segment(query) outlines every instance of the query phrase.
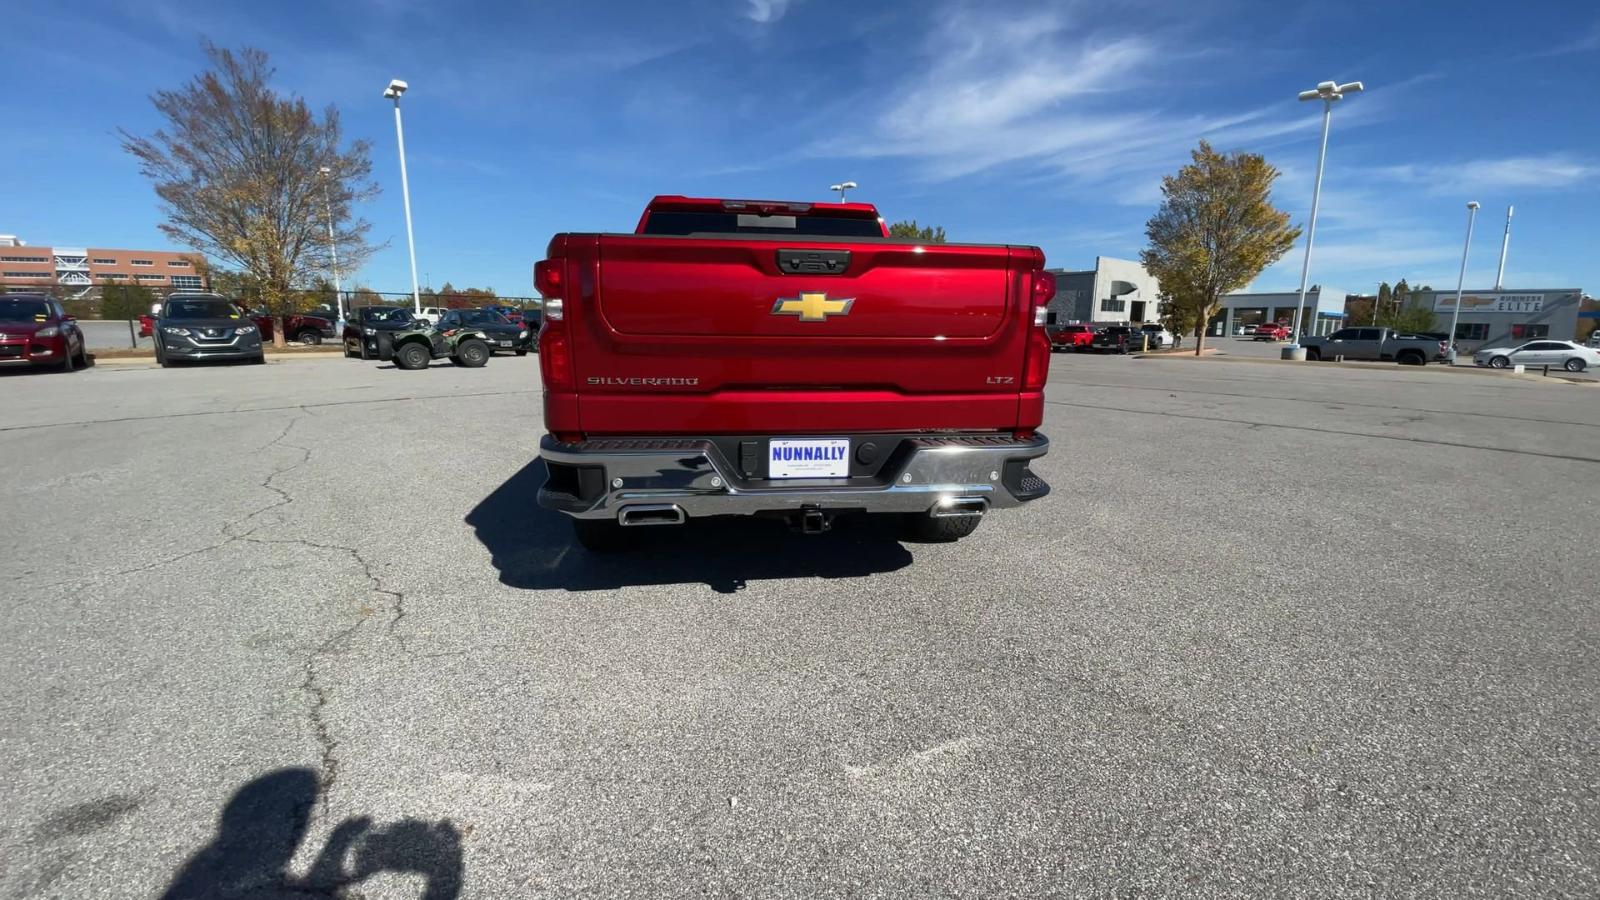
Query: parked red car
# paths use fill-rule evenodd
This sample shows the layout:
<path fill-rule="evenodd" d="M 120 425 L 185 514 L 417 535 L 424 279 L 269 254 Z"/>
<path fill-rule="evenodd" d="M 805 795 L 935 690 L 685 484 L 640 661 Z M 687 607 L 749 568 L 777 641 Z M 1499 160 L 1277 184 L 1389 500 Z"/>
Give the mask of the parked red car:
<path fill-rule="evenodd" d="M 82 334 L 73 316 L 66 314 L 59 302 L 44 295 L 12 293 L 0 296 L 0 366 L 55 367 L 67 372 L 90 364 Z"/>
<path fill-rule="evenodd" d="M 1253 340 L 1262 341 L 1260 340 L 1277 341 L 1289 340 L 1291 336 L 1289 327 L 1281 323 L 1274 323 L 1260 324 L 1254 333 Z"/>
<path fill-rule="evenodd" d="M 1050 327 L 1048 330 L 1052 348 L 1057 350 L 1066 349 L 1079 350 L 1088 348 L 1092 343 L 1095 332 L 1093 326 L 1086 324 L 1069 324 Z"/>

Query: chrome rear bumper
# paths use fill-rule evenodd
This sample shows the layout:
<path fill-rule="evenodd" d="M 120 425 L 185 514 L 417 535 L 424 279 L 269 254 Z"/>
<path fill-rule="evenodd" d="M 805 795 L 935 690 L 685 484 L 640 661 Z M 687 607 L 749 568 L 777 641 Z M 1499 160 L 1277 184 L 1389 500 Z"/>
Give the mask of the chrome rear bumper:
<path fill-rule="evenodd" d="M 598 439 L 563 445 L 547 434 L 541 442 L 540 455 L 553 475 L 539 491 L 538 504 L 583 519 L 617 519 L 625 524 L 672 524 L 685 518 L 724 515 L 789 514 L 812 510 L 978 516 L 991 509 L 1014 507 L 1046 495 L 1050 488 L 1028 468 L 1028 463 L 1048 453 L 1049 440 L 1041 434 L 1020 442 L 1007 437 L 945 437 L 936 435 L 907 437 L 910 452 L 891 460 L 872 478 L 783 480 L 749 480 L 707 439 Z M 665 508 L 675 508 L 681 516 L 664 515 Z"/>

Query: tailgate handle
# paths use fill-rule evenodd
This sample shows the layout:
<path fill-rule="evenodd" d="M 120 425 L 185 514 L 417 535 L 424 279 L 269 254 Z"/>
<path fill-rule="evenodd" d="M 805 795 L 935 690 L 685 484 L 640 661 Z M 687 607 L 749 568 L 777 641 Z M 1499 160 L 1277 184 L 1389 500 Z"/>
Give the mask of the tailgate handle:
<path fill-rule="evenodd" d="M 776 252 L 779 271 L 788 274 L 831 275 L 843 275 L 849 266 L 851 253 L 847 250 L 813 250 L 781 249 Z"/>

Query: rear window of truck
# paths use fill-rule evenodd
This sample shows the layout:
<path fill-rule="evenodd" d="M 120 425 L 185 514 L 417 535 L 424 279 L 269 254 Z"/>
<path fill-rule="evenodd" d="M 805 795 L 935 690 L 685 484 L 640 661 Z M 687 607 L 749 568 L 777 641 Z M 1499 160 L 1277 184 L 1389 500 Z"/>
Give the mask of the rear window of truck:
<path fill-rule="evenodd" d="M 875 219 L 865 218 L 804 215 L 763 215 L 754 213 L 664 210 L 650 212 L 644 224 L 643 234 L 686 236 L 700 234 L 747 234 L 879 238 L 883 236 L 882 226 Z"/>

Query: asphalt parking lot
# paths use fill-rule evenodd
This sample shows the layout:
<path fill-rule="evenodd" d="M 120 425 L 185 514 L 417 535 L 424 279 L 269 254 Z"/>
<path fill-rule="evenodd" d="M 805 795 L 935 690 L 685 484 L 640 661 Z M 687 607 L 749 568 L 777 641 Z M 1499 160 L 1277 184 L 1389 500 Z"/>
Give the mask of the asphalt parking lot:
<path fill-rule="evenodd" d="M 20 897 L 326 896 L 346 887 L 366 898 L 552 896 L 1595 896 L 1600 893 L 1600 735 L 1595 548 L 1600 529 L 1600 388 L 1477 372 L 1061 355 L 1054 358 L 1046 426 L 1054 451 L 1034 467 L 1056 491 L 953 545 L 906 545 L 871 523 L 803 539 L 767 523 L 693 523 L 624 558 L 592 558 L 570 544 L 565 523 L 534 508 L 540 411 L 535 357 L 411 373 L 338 358 L 177 370 L 104 365 L 72 375 L 0 373 L 0 768 L 0 892 Z"/>

